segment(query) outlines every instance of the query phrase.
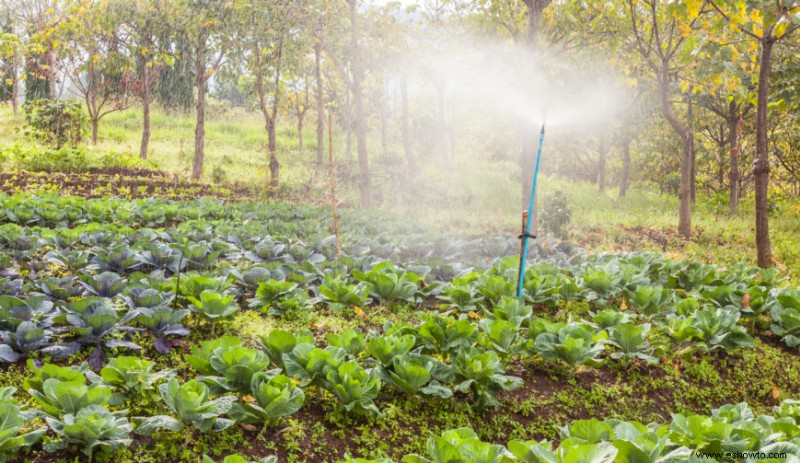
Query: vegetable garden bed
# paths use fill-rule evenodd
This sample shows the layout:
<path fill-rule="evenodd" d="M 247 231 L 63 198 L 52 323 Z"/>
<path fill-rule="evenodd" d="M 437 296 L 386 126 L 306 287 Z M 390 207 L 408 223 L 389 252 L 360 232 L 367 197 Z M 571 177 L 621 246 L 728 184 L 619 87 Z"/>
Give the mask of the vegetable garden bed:
<path fill-rule="evenodd" d="M 576 461 L 590 454 L 608 462 L 636 452 L 685 459 L 695 451 L 721 448 L 759 449 L 769 444 L 800 454 L 797 404 L 781 401 L 799 396 L 800 290 L 783 288 L 777 271 L 669 260 L 654 254 L 588 255 L 564 242 L 541 239 L 532 248 L 523 301 L 515 298 L 517 240 L 512 237 L 455 237 L 430 232 L 400 221 L 375 221 L 371 214 L 345 214 L 342 224 L 344 256 L 339 260 L 326 226 L 329 212 L 314 207 L 201 200 L 189 202 L 18 196 L 0 198 L 0 357 L 5 361 L 0 385 L 17 388 L 0 393 L 11 436 L 33 432 L 1 449 L 25 448 L 32 461 L 70 461 L 90 456 L 99 461 L 198 461 L 205 453 L 220 462 L 225 454 L 241 453 L 254 460 L 273 455 L 280 461 L 335 461 L 351 457 L 407 459 L 413 461 Z M 646 429 L 639 424 L 577 420 L 606 419 L 661 423 Z M 747 406 L 715 408 L 744 401 Z M 546 438 L 556 444 L 526 442 Z M 560 444 L 557 460 L 549 452 Z"/>

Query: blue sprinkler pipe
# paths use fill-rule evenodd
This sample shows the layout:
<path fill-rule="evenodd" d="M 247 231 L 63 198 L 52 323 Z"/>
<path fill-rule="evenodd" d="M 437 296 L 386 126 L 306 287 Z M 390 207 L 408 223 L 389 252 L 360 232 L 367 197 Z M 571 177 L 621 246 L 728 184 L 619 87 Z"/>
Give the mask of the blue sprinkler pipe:
<path fill-rule="evenodd" d="M 545 132 L 545 126 L 543 122 L 540 134 L 534 172 L 529 205 L 526 226 L 523 234 L 518 237 L 523 240 L 523 245 L 520 258 L 520 263 L 517 290 L 517 297 L 522 299 L 522 295 L 528 250 L 529 237 L 535 239 L 536 237 L 530 234 L 531 224 L 538 176 L 542 149 Z"/>

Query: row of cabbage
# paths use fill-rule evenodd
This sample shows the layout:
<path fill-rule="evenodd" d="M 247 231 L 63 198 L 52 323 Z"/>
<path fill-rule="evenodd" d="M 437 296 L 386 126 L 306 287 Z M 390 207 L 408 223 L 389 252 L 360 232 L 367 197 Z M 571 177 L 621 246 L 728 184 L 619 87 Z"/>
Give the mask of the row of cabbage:
<path fill-rule="evenodd" d="M 94 255 L 82 269 L 63 265 L 51 254 L 53 265 L 62 276 L 7 279 L 1 283 L 5 295 L 0 297 L 0 358 L 12 362 L 36 353 L 59 356 L 71 355 L 83 345 L 134 348 L 140 347 L 131 339 L 143 331 L 152 336 L 157 351 L 169 353 L 172 338 L 190 333 L 184 320 L 193 317 L 191 326 L 209 325 L 212 334 L 246 305 L 274 317 L 298 316 L 314 307 L 334 311 L 360 309 L 371 304 L 416 306 L 436 302 L 462 319 L 506 319 L 496 313 L 516 313 L 512 326 L 492 327 L 496 332 L 526 333 L 532 342 L 545 332 L 558 337 L 560 344 L 573 346 L 576 352 L 560 356 L 570 363 L 594 363 L 600 340 L 630 346 L 634 335 L 642 358 L 651 358 L 659 343 L 647 343 L 647 339 L 675 339 L 679 347 L 729 350 L 751 346 L 753 330 L 763 332 L 768 327 L 792 348 L 800 344 L 800 290 L 777 288 L 776 272 L 737 267 L 721 273 L 718 268 L 695 263 L 661 261 L 652 255 L 628 255 L 589 260 L 575 267 L 562 267 L 542 262 L 528 270 L 523 300 L 515 299 L 516 260 L 504 259 L 485 271 L 461 271 L 450 281 L 441 281 L 456 272 L 452 266 L 397 266 L 367 258 L 297 263 L 273 261 L 243 268 L 219 265 L 219 254 L 207 273 L 187 272 L 170 275 L 167 261 L 158 271 L 126 273 L 127 277 L 108 271 L 97 273 L 106 262 Z M 533 306 L 552 309 L 567 301 L 584 301 L 592 308 L 588 323 L 577 320 L 561 325 L 531 315 Z M 546 330 L 536 326 L 547 323 L 552 327 Z"/>
<path fill-rule="evenodd" d="M 34 376 L 25 380 L 25 386 L 35 402 L 35 408 L 21 408 L 13 399 L 14 388 L 0 390 L 0 461 L 43 439 L 43 450 L 51 452 L 76 444 L 91 458 L 95 452 L 109 453 L 131 444 L 133 433 L 150 435 L 156 432 L 181 432 L 185 427 L 202 432 L 217 432 L 232 426 L 237 421 L 264 429 L 300 409 L 305 398 L 304 388 L 317 386 L 335 395 L 346 413 L 372 413 L 371 395 L 380 383 L 369 384 L 366 390 L 356 385 L 380 377 L 400 389 L 410 385 L 398 381 L 396 373 L 379 364 L 368 372 L 343 356 L 335 367 L 331 358 L 309 347 L 305 365 L 292 354 L 282 354 L 285 367 L 297 377 L 292 379 L 274 370 L 251 373 L 258 365 L 258 357 L 232 371 L 220 371 L 220 364 L 242 354 L 243 347 L 234 339 L 224 338 L 196 350 L 188 359 L 194 367 L 210 373 L 182 384 L 171 370 L 153 371 L 153 363 L 137 357 L 116 357 L 97 374 L 86 366 L 62 367 L 47 364 L 40 368 L 29 364 Z M 481 442 L 470 429 L 448 431 L 427 441 L 427 455 L 409 455 L 402 459 L 405 463 L 492 462 L 520 461 L 542 463 L 586 461 L 599 462 L 666 462 L 707 459 L 719 461 L 797 461 L 800 456 L 800 401 L 786 400 L 769 415 L 758 416 L 745 404 L 727 405 L 713 411 L 710 416 L 673 414 L 671 424 L 643 424 L 612 419 L 575 421 L 563 428 L 558 446 L 546 441 L 511 441 L 507 447 Z M 151 394 L 158 391 L 169 414 L 128 418 L 127 407 Z M 47 427 L 24 426 L 35 418 L 42 418 Z M 439 396 L 446 395 L 432 390 L 445 386 L 428 385 L 429 393 Z M 213 397 L 214 392 L 237 392 Z M 346 461 L 366 461 L 347 457 Z M 386 463 L 389 459 L 371 460 Z"/>
<path fill-rule="evenodd" d="M 750 462 L 759 461 L 800 462 L 800 402 L 788 400 L 775 407 L 772 415 L 757 415 L 744 403 L 723 406 L 712 411 L 710 415 L 684 414 L 673 414 L 670 424 L 654 423 L 645 425 L 639 422 L 614 419 L 600 421 L 595 419 L 574 421 L 560 429 L 560 442 L 511 440 L 507 446 L 482 441 L 471 428 L 463 428 L 445 431 L 439 436 L 431 436 L 426 443 L 426 453 L 406 455 L 401 459 L 405 463 L 509 463 L 513 462 L 534 463 L 564 463 L 581 462 L 604 463 L 630 463 L 734 461 Z M 348 456 L 343 461 L 347 463 L 392 463 L 390 458 L 374 459 L 353 458 Z"/>

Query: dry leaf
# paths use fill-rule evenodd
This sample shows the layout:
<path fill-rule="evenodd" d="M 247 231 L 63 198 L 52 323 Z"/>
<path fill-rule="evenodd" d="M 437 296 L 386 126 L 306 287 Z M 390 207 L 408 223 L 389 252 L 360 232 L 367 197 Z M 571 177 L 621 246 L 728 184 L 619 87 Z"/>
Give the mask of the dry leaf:
<path fill-rule="evenodd" d="M 469 311 L 468 314 L 470 318 L 477 320 L 478 320 L 482 317 L 479 314 L 474 311 Z"/>
<path fill-rule="evenodd" d="M 745 309 L 749 309 L 750 307 L 751 298 L 749 294 L 745 293 L 742 298 L 742 308 Z"/>
<path fill-rule="evenodd" d="M 779 398 L 780 394 L 780 392 L 777 386 L 778 385 L 773 384 L 772 387 L 772 397 L 777 400 Z"/>
<path fill-rule="evenodd" d="M 360 307 L 356 306 L 354 309 L 355 314 L 361 318 L 361 319 L 365 319 L 366 318 L 366 314 L 365 313 Z"/>
<path fill-rule="evenodd" d="M 248 431 L 254 432 L 258 430 L 257 429 L 255 426 L 248 424 L 240 422 L 241 423 L 238 423 L 240 427 Z"/>

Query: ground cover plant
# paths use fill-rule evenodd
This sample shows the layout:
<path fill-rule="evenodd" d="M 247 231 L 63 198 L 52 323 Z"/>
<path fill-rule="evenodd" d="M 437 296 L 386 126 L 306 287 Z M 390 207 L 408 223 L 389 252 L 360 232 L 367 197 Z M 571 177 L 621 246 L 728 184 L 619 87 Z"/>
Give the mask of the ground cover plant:
<path fill-rule="evenodd" d="M 796 321 L 800 298 L 777 271 L 739 265 L 720 267 L 648 253 L 593 254 L 547 237 L 533 245 L 522 300 L 515 297 L 517 242 L 514 238 L 454 237 L 405 221 L 374 223 L 369 214 L 353 213 L 343 217 L 343 255 L 339 260 L 326 227 L 329 212 L 315 207 L 280 204 L 227 203 L 209 199 L 185 202 L 17 195 L 2 197 L 0 332 L 4 385 L 31 418 L 19 431 L 31 460 L 64 461 L 81 454 L 96 460 L 146 461 L 165 456 L 183 461 L 246 455 L 255 460 L 270 456 L 287 461 L 334 461 L 357 457 L 417 461 L 463 446 L 508 459 L 576 458 L 560 426 L 584 427 L 586 417 L 619 419 L 596 426 L 625 429 L 624 437 L 581 440 L 608 461 L 637 450 L 678 455 L 716 445 L 684 434 L 706 432 L 681 423 L 723 418 L 680 418 L 732 403 L 762 413 L 799 394 Z M 764 444 L 791 450 L 795 434 L 784 426 Z M 731 419 L 731 442 L 741 442 L 743 429 L 758 435 L 770 432 Z M 741 449 L 763 447 L 754 439 Z M 538 443 L 542 438 L 555 439 L 558 445 Z M 663 418 L 676 413 L 670 426 Z M 647 426 L 625 421 L 661 423 Z"/>

